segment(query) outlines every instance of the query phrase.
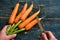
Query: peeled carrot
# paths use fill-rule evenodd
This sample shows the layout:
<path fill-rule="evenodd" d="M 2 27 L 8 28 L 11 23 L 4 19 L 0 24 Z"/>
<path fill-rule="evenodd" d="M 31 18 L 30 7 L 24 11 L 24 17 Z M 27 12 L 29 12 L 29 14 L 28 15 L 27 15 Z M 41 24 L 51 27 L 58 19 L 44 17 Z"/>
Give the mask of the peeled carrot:
<path fill-rule="evenodd" d="M 15 6 L 14 10 L 13 10 L 11 15 L 9 19 L 9 24 L 13 24 L 15 18 L 19 7 L 19 3 L 18 2 Z"/>
<path fill-rule="evenodd" d="M 27 8 L 27 3 L 25 3 L 23 9 L 22 10 L 18 15 L 15 20 L 15 23 L 17 23 L 21 17 L 25 12 Z"/>
<path fill-rule="evenodd" d="M 23 28 L 25 26 L 31 21 L 39 14 L 40 10 L 38 11 L 28 18 L 23 22 L 21 24 L 20 23 L 18 27 L 21 28 Z"/>
<path fill-rule="evenodd" d="M 38 23 L 38 20 L 36 19 L 30 22 L 30 23 L 25 26 L 26 31 L 27 30 L 30 30 L 32 27 Z M 39 18 L 39 20 L 40 22 L 42 18 Z"/>
<path fill-rule="evenodd" d="M 21 18 L 22 21 L 24 21 L 32 10 L 33 9 L 33 5 L 32 3 L 30 7 L 29 7 Z"/>

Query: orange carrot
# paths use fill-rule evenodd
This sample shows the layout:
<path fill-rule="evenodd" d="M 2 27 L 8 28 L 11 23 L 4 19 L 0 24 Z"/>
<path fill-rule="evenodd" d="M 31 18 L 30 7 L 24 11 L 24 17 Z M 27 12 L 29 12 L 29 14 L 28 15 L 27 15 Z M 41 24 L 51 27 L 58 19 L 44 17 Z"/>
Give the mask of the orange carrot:
<path fill-rule="evenodd" d="M 39 14 L 40 10 L 38 11 L 32 15 L 32 16 L 28 18 L 23 22 L 19 25 L 19 28 L 23 28 L 25 26 L 31 21 Z"/>
<path fill-rule="evenodd" d="M 14 10 L 13 10 L 11 15 L 9 19 L 9 24 L 13 24 L 15 18 L 19 7 L 19 3 L 18 2 L 15 6 Z"/>
<path fill-rule="evenodd" d="M 30 30 L 32 27 L 38 23 L 38 20 L 36 19 L 30 22 L 30 23 L 25 26 L 26 31 L 27 30 Z M 39 18 L 39 20 L 40 22 L 42 18 Z"/>
<path fill-rule="evenodd" d="M 32 10 L 33 9 L 33 5 L 32 3 L 30 7 L 29 7 L 21 18 L 22 21 L 24 21 Z"/>
<path fill-rule="evenodd" d="M 15 23 L 17 23 L 21 17 L 25 12 L 27 8 L 27 3 L 25 3 L 23 9 L 22 10 L 18 15 L 15 20 Z"/>

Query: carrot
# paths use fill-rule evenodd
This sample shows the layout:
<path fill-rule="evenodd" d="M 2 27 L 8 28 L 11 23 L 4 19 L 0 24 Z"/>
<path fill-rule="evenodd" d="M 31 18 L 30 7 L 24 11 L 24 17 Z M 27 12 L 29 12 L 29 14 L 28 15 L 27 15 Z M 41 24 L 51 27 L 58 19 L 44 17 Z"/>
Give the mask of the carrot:
<path fill-rule="evenodd" d="M 20 23 L 18 27 L 21 28 L 23 28 L 25 26 L 31 21 L 39 14 L 40 10 L 38 11 L 28 18 L 23 22 L 21 24 Z"/>
<path fill-rule="evenodd" d="M 25 26 L 26 31 L 27 30 L 30 30 L 32 27 L 38 23 L 38 20 L 36 19 L 30 22 L 30 23 Z M 42 18 L 39 18 L 39 20 L 40 22 Z"/>
<path fill-rule="evenodd" d="M 17 3 L 14 8 L 14 10 L 13 10 L 11 15 L 9 19 L 9 24 L 13 24 L 15 18 L 19 7 L 19 3 Z"/>
<path fill-rule="evenodd" d="M 22 10 L 18 15 L 15 20 L 15 23 L 17 23 L 21 17 L 25 12 L 27 8 L 27 3 L 25 3 L 23 9 Z"/>
<path fill-rule="evenodd" d="M 33 5 L 32 3 L 30 7 L 29 7 L 21 18 L 22 21 L 24 21 L 32 10 L 33 9 Z"/>

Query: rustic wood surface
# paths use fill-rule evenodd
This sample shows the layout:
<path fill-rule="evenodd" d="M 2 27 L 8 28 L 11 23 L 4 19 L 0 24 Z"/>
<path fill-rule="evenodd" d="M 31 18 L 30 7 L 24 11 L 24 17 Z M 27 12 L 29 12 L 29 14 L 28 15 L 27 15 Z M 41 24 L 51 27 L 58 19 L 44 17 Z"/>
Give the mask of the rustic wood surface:
<path fill-rule="evenodd" d="M 50 19 L 48 19 L 46 20 L 46 19 L 44 19 L 41 22 L 45 30 L 47 30 L 47 31 L 52 31 L 53 33 L 56 36 L 57 39 L 60 40 L 60 20 L 59 20 L 60 19 L 60 0 L 0 0 L 0 31 L 4 27 L 4 25 L 7 25 L 8 24 L 8 19 L 11 13 L 15 4 L 18 2 L 20 3 L 20 8 L 19 8 L 19 12 L 22 8 L 25 2 L 27 2 L 29 6 L 33 2 L 34 5 L 34 8 L 33 11 L 31 12 L 31 14 L 33 13 L 40 8 L 41 11 L 41 13 L 38 15 L 39 17 L 44 17 L 45 16 L 45 18 L 59 18 L 56 20 L 56 19 L 50 20 Z M 15 38 L 15 40 L 39 40 L 40 34 L 42 33 L 40 31 L 38 25 L 36 25 L 30 30 L 29 31 L 25 31 L 17 34 L 17 37 Z M 41 8 L 40 7 L 41 7 Z"/>

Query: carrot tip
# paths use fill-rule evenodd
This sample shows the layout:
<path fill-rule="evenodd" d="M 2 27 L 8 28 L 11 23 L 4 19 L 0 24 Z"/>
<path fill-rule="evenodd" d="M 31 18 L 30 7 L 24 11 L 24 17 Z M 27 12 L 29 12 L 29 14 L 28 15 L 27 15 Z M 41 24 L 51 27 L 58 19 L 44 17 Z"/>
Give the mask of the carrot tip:
<path fill-rule="evenodd" d="M 27 3 L 24 4 L 27 5 Z"/>
<path fill-rule="evenodd" d="M 16 4 L 19 5 L 19 3 Z"/>
<path fill-rule="evenodd" d="M 40 10 L 38 10 L 36 14 L 39 14 L 40 12 Z"/>
<path fill-rule="evenodd" d="M 42 18 L 39 18 L 40 21 Z"/>
<path fill-rule="evenodd" d="M 26 2 L 25 4 L 27 4 Z"/>
<path fill-rule="evenodd" d="M 30 5 L 33 6 L 33 3 Z"/>

